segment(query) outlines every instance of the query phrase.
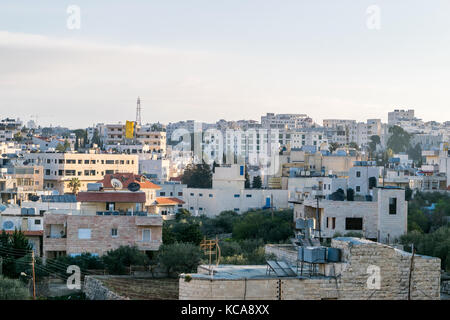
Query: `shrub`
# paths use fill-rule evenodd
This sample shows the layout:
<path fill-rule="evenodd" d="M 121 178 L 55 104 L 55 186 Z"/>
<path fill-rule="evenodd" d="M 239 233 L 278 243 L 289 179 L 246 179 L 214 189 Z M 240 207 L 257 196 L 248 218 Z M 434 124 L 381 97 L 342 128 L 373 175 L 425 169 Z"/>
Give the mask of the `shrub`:
<path fill-rule="evenodd" d="M 14 279 L 9 279 L 4 277 L 0 275 L 0 300 L 24 300 L 29 298 L 29 294 L 28 290 L 25 286 L 20 280 Z"/>
<path fill-rule="evenodd" d="M 169 274 L 174 272 L 179 273 L 185 273 L 196 272 L 197 267 L 200 263 L 202 255 L 202 253 L 199 247 L 193 244 L 189 243 L 175 243 L 173 244 L 163 244 L 160 248 L 157 256 L 157 260 L 162 267 L 164 267 Z"/>
<path fill-rule="evenodd" d="M 108 251 L 102 258 L 104 264 L 106 268 L 110 274 L 126 274 L 126 267 L 130 267 L 132 265 L 139 265 L 144 266 L 149 264 L 149 259 L 146 254 L 141 251 L 136 247 L 125 246 L 121 246 L 117 249 Z"/>

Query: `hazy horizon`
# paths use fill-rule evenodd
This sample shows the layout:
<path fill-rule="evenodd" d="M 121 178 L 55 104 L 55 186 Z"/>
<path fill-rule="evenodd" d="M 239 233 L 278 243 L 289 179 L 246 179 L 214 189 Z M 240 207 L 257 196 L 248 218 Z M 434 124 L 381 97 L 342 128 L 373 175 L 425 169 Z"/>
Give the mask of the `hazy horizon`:
<path fill-rule="evenodd" d="M 320 125 L 327 118 L 364 120 L 374 118 L 387 122 L 387 113 L 395 109 L 414 109 L 417 117 L 427 121 L 450 121 L 448 80 L 450 69 L 450 20 L 450 2 L 445 0 L 421 1 L 340 1 L 322 0 L 316 1 L 230 0 L 225 3 L 203 0 L 141 1 L 137 0 L 110 3 L 105 0 L 72 2 L 17 0 L 0 3 L 0 117 L 18 117 L 26 123 L 31 117 L 43 126 L 53 125 L 74 128 L 135 119 L 136 98 L 140 95 L 143 122 L 160 122 L 165 124 L 182 120 L 214 122 L 220 119 L 233 120 L 250 119 L 259 121 L 266 113 L 305 113 Z M 80 8 L 81 28 L 72 30 L 67 27 L 67 7 L 73 4 Z M 379 29 L 368 29 L 368 9 L 372 4 L 380 9 Z"/>

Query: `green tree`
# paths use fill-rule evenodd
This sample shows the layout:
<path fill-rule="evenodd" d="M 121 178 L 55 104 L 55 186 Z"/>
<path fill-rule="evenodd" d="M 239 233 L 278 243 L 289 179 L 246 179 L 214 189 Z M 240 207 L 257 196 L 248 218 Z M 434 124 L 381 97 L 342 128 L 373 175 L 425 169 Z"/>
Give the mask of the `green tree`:
<path fill-rule="evenodd" d="M 374 159 L 376 154 L 377 146 L 378 145 L 381 143 L 380 137 L 377 135 L 372 135 L 368 144 L 369 152 L 369 157 L 372 159 Z"/>
<path fill-rule="evenodd" d="M 252 188 L 257 189 L 261 189 L 262 187 L 262 180 L 260 176 L 255 176 L 254 178 L 253 176 Z"/>
<path fill-rule="evenodd" d="M 408 157 L 413 160 L 416 164 L 420 165 L 422 161 L 422 149 L 421 144 L 417 143 L 414 147 L 412 146 L 409 147 L 407 151 Z"/>
<path fill-rule="evenodd" d="M 407 152 L 410 147 L 410 145 L 411 135 L 405 131 L 405 130 L 398 126 L 393 126 L 389 128 L 389 133 L 391 134 L 387 142 L 387 148 L 391 148 L 394 153 Z"/>
<path fill-rule="evenodd" d="M 14 141 L 19 143 L 23 141 L 24 139 L 21 132 L 17 132 L 16 134 L 15 132 L 13 139 Z"/>
<path fill-rule="evenodd" d="M 338 147 L 339 149 L 339 143 L 335 142 L 333 142 L 329 144 L 329 149 L 330 153 L 333 153 Z"/>
<path fill-rule="evenodd" d="M 354 201 L 354 197 L 355 193 L 353 189 L 352 188 L 348 188 L 347 191 L 347 201 Z"/>
<path fill-rule="evenodd" d="M 359 145 L 355 142 L 350 142 L 348 145 L 349 148 L 355 148 L 353 149 L 359 150 Z"/>
<path fill-rule="evenodd" d="M 0 256 L 3 262 L 2 265 L 2 271 L 4 275 L 10 278 L 18 278 L 20 274 L 20 270 L 23 265 L 21 259 L 28 255 L 32 249 L 32 245 L 28 241 L 22 231 L 15 230 L 13 234 L 9 235 L 3 230 L 0 239 Z"/>
<path fill-rule="evenodd" d="M 149 264 L 149 259 L 146 254 L 141 251 L 135 246 L 134 247 L 128 246 L 121 246 L 114 250 L 109 250 L 102 258 L 104 264 L 106 268 L 110 274 L 127 274 L 127 267 L 134 265 L 144 266 Z"/>
<path fill-rule="evenodd" d="M 81 185 L 81 183 L 79 179 L 77 178 L 72 178 L 68 184 L 68 186 L 71 190 L 73 194 L 77 194 L 79 189 L 80 189 Z"/>
<path fill-rule="evenodd" d="M 245 189 L 250 189 L 251 185 L 250 186 L 250 181 L 248 172 L 248 168 L 246 164 L 245 167 Z"/>
<path fill-rule="evenodd" d="M 337 201 L 344 201 L 346 197 L 343 189 L 339 188 L 329 196 L 330 200 Z"/>
<path fill-rule="evenodd" d="M 187 185 L 188 188 L 212 188 L 212 172 L 210 166 L 205 163 L 200 164 L 191 164 L 187 166 L 182 177 L 182 183 Z"/>
<path fill-rule="evenodd" d="M 176 274 L 183 273 L 196 272 L 196 270 L 201 261 L 202 253 L 199 247 L 193 244 L 189 243 L 175 243 L 171 244 L 165 244 L 161 245 L 159 251 L 157 255 L 157 260 L 162 267 L 170 274 L 175 272 Z"/>
<path fill-rule="evenodd" d="M 233 226 L 233 239 L 239 240 L 250 239 L 262 239 L 266 242 L 276 243 L 281 241 L 285 241 L 293 235 L 292 214 L 292 210 L 281 210 L 276 212 L 273 218 L 270 210 L 259 210 L 257 211 L 250 211 L 243 214 L 241 219 L 236 221 Z"/>

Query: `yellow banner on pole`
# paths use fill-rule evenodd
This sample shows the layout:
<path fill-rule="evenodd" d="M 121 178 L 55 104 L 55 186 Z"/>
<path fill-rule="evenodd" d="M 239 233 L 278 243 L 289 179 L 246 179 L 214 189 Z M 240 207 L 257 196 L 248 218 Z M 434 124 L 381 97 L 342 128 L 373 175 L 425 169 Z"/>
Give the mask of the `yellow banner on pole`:
<path fill-rule="evenodd" d="M 127 139 L 133 139 L 134 137 L 134 122 L 132 121 L 126 121 L 126 133 L 125 135 Z"/>

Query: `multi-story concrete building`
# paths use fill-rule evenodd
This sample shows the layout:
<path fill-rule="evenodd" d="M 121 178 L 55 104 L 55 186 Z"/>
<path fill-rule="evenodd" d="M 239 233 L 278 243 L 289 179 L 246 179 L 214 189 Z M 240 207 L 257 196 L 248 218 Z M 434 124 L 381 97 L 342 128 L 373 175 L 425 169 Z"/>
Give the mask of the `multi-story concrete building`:
<path fill-rule="evenodd" d="M 323 144 L 326 145 L 328 144 L 328 139 L 326 133 L 323 129 L 319 128 L 311 128 L 311 129 L 291 131 L 291 137 L 290 144 L 291 148 L 301 148 L 304 146 L 316 146 L 318 151 Z"/>
<path fill-rule="evenodd" d="M 44 174 L 44 188 L 58 190 L 60 194 L 72 192 L 68 185 L 71 179 L 78 178 L 81 184 L 80 191 L 87 190 L 87 184 L 103 179 L 106 174 L 123 173 L 138 173 L 138 155 L 93 153 L 28 153 L 23 156 L 30 164 L 43 166 Z"/>
<path fill-rule="evenodd" d="M 411 121 L 415 119 L 414 112 L 414 110 L 412 109 L 405 110 L 401 109 L 397 109 L 392 112 L 388 112 L 388 124 L 391 125 L 395 125 L 399 123 L 401 121 Z"/>
<path fill-rule="evenodd" d="M 305 114 L 280 114 L 268 113 L 264 116 L 261 116 L 261 124 L 263 128 L 267 128 L 281 126 L 285 127 L 290 130 L 295 129 L 309 127 L 313 126 L 313 120 Z"/>
<path fill-rule="evenodd" d="M 313 199 L 298 202 L 294 204 L 294 219 L 301 218 L 314 219 L 315 225 L 313 233 L 315 237 L 326 238 L 332 238 L 336 233 L 345 234 L 349 232 L 357 232 L 366 238 L 375 240 L 379 242 L 390 243 L 407 232 L 407 216 L 408 208 L 405 199 L 405 190 L 393 187 L 379 187 L 374 189 L 372 201 L 344 201 L 322 200 L 318 201 Z"/>
<path fill-rule="evenodd" d="M 187 188 L 183 189 L 184 208 L 196 215 L 204 214 L 208 216 L 214 216 L 223 211 L 230 210 L 240 213 L 253 209 L 268 208 L 272 207 L 277 208 L 288 208 L 288 190 L 260 189 L 245 189 L 245 170 L 244 165 L 229 165 L 231 166 L 215 167 L 216 171 L 213 176 L 213 188 Z"/>
<path fill-rule="evenodd" d="M 380 178 L 382 177 L 383 171 L 383 167 L 376 166 L 376 161 L 355 161 L 353 167 L 349 171 L 348 187 L 354 190 L 355 195 L 365 196 L 370 194 L 373 189 L 378 186 Z"/>
<path fill-rule="evenodd" d="M 135 126 L 134 129 L 133 138 L 127 139 L 126 136 L 126 131 L 125 124 L 120 123 L 116 124 L 107 124 L 102 131 L 102 135 L 100 136 L 102 139 L 104 144 L 110 146 L 122 144 L 134 144 L 138 143 L 149 147 L 149 152 L 159 153 L 157 154 L 165 155 L 166 151 L 166 132 L 162 131 L 153 131 L 151 125 L 138 126 L 140 125 Z"/>
<path fill-rule="evenodd" d="M 7 203 L 19 204 L 23 201 L 27 200 L 30 195 L 36 194 L 36 192 L 43 189 L 44 185 L 43 174 L 43 166 L 12 166 L 0 168 L 0 201 Z"/>
<path fill-rule="evenodd" d="M 137 246 L 141 251 L 150 252 L 158 250 L 162 242 L 162 216 L 157 214 L 149 214 L 143 210 L 146 199 L 144 192 L 115 191 L 100 191 L 96 192 L 80 192 L 77 197 L 77 201 L 81 203 L 79 211 L 75 210 L 68 214 L 44 213 L 44 234 L 43 249 L 45 258 L 52 258 L 62 255 L 76 255 L 86 252 L 96 255 L 103 255 L 109 250 L 116 249 L 120 246 Z"/>

